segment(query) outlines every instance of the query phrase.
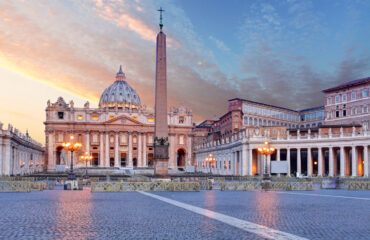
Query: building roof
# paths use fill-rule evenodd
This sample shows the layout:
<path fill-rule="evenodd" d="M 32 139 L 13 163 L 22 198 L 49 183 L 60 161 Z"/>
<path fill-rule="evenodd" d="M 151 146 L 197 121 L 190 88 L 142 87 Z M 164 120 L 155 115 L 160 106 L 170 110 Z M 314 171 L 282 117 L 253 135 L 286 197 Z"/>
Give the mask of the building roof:
<path fill-rule="evenodd" d="M 346 82 L 337 86 L 323 90 L 324 93 L 330 92 L 346 88 L 354 86 L 361 85 L 366 83 L 370 83 L 370 77 L 366 77 L 366 78 L 359 79 Z"/>
<path fill-rule="evenodd" d="M 283 110 L 292 112 L 297 113 L 298 113 L 298 111 L 282 107 L 278 106 L 276 106 L 268 104 L 258 102 L 244 99 L 238 98 L 232 98 L 234 99 L 230 99 L 227 101 L 239 100 L 245 102 L 251 103 L 253 104 L 264 105 L 262 106 L 277 108 Z"/>
<path fill-rule="evenodd" d="M 300 114 L 302 112 L 315 111 L 319 110 L 323 110 L 326 108 L 323 106 L 317 106 L 319 107 L 314 107 L 305 109 L 299 110 Z"/>

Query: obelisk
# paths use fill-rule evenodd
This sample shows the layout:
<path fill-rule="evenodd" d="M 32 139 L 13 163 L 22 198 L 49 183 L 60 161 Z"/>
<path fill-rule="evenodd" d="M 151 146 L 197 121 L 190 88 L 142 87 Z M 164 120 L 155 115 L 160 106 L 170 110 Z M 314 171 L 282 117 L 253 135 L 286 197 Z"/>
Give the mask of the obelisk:
<path fill-rule="evenodd" d="M 163 26 L 162 19 L 162 12 L 164 11 L 161 7 L 158 11 L 160 12 L 160 31 L 157 36 L 156 43 L 156 67 L 155 90 L 155 128 L 154 151 L 154 174 L 157 176 L 168 176 L 168 149 L 169 145 L 168 141 L 167 100 L 167 87 L 166 64 L 166 36 L 162 30 Z"/>

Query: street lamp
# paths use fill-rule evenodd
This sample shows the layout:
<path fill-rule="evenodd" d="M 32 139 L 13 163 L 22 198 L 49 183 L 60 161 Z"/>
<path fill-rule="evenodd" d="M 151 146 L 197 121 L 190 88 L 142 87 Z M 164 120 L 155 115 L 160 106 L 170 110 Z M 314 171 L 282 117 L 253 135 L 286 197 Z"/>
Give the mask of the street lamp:
<path fill-rule="evenodd" d="M 92 155 L 88 155 L 88 151 L 87 153 L 86 151 L 84 155 L 80 156 L 80 159 L 86 163 L 85 174 L 84 178 L 87 179 L 88 179 L 87 168 L 87 163 L 93 159 Z"/>
<path fill-rule="evenodd" d="M 205 158 L 205 160 L 208 164 L 210 168 L 210 174 L 211 172 L 211 163 L 213 168 L 216 160 L 215 161 L 215 157 L 213 157 L 211 153 L 210 153 L 208 157 Z"/>
<path fill-rule="evenodd" d="M 62 143 L 62 147 L 67 151 L 71 151 L 71 163 L 70 170 L 68 176 L 68 180 L 75 180 L 75 176 L 73 172 L 73 152 L 76 151 L 80 150 L 82 146 L 82 143 L 78 142 L 74 142 L 74 136 L 72 135 L 71 134 L 70 139 L 71 141 L 64 142 Z"/>
<path fill-rule="evenodd" d="M 257 151 L 263 155 L 264 155 L 264 172 L 263 177 L 265 180 L 269 179 L 270 176 L 268 171 L 267 156 L 273 154 L 275 152 L 275 148 L 270 146 L 268 141 L 265 141 L 264 146 L 262 147 L 258 147 Z"/>

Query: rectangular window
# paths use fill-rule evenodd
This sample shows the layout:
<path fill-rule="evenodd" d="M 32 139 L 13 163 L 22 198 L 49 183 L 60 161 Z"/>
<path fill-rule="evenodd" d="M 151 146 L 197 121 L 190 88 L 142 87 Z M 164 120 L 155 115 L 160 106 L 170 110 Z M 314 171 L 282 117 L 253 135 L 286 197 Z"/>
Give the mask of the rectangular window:
<path fill-rule="evenodd" d="M 93 115 L 91 118 L 92 120 L 96 121 L 100 118 L 96 115 Z"/>
<path fill-rule="evenodd" d="M 344 102 L 347 101 L 347 95 L 345 93 L 342 97 L 342 101 Z"/>
<path fill-rule="evenodd" d="M 352 113 L 350 114 L 355 115 L 356 113 L 356 108 L 354 108 L 356 107 L 352 108 Z"/>
<path fill-rule="evenodd" d="M 336 111 L 336 117 L 339 118 L 339 111 Z"/>
<path fill-rule="evenodd" d="M 184 135 L 180 135 L 179 138 L 179 144 L 182 144 L 180 145 L 184 144 Z"/>
<path fill-rule="evenodd" d="M 362 91 L 362 97 L 368 97 L 368 90 L 366 89 Z"/>
<path fill-rule="evenodd" d="M 368 112 L 368 108 L 369 107 L 365 106 L 363 108 L 363 113 L 367 113 Z"/>
<path fill-rule="evenodd" d="M 96 134 L 94 134 L 92 139 L 93 141 L 93 143 L 97 143 L 98 141 L 98 135 Z"/>
<path fill-rule="evenodd" d="M 63 135 L 61 132 L 58 136 L 58 141 L 61 142 L 63 141 Z"/>
<path fill-rule="evenodd" d="M 340 99 L 340 97 L 338 96 L 335 97 L 335 102 L 338 103 L 339 103 Z"/>
<path fill-rule="evenodd" d="M 327 104 L 331 104 L 331 99 L 330 96 L 327 100 Z"/>
<path fill-rule="evenodd" d="M 351 96 L 351 100 L 355 100 L 356 98 L 356 92 L 352 92 Z"/>
<path fill-rule="evenodd" d="M 346 110 L 343 110 L 343 117 L 347 116 L 346 115 Z"/>
<path fill-rule="evenodd" d="M 58 117 L 59 119 L 63 119 L 64 117 L 64 112 L 58 112 Z"/>

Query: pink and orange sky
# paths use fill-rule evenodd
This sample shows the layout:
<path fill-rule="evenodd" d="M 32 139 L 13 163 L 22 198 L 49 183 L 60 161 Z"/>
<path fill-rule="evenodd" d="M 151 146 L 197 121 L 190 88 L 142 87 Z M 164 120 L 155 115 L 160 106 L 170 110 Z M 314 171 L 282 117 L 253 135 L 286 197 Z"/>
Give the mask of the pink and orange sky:
<path fill-rule="evenodd" d="M 126 74 L 128 83 L 137 91 L 143 103 L 150 107 L 154 106 L 155 39 L 158 29 L 158 9 L 161 5 L 166 11 L 164 15 L 164 31 L 167 35 L 168 89 L 169 105 L 175 105 L 181 102 L 193 109 L 195 121 L 225 113 L 228 98 L 240 97 L 296 109 L 323 105 L 321 90 L 340 83 L 369 75 L 369 30 L 366 34 L 369 4 L 365 2 L 339 1 L 335 4 L 319 1 L 265 1 L 208 1 L 162 0 L 158 1 L 140 0 L 86 0 L 80 1 L 36 0 L 31 1 L 6 0 L 0 2 L 0 121 L 6 125 L 10 123 L 24 132 L 28 129 L 32 137 L 44 144 L 44 131 L 45 109 L 48 98 L 54 103 L 60 95 L 68 102 L 73 99 L 76 106 L 82 106 L 88 99 L 96 107 L 101 94 L 113 81 L 121 63 Z"/>

